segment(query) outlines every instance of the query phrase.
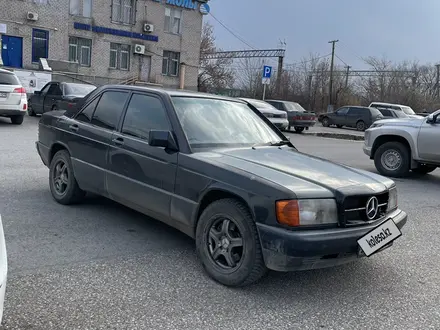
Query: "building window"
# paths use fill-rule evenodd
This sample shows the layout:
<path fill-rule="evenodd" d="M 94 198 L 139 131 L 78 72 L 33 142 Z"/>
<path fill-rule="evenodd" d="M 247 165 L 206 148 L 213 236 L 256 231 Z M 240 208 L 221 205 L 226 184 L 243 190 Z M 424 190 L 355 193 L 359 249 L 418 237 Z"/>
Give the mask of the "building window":
<path fill-rule="evenodd" d="M 180 57 L 180 53 L 169 51 L 164 51 L 163 54 L 163 61 L 162 74 L 164 75 L 173 76 L 178 76 Z"/>
<path fill-rule="evenodd" d="M 70 0 L 69 10 L 69 14 L 71 15 L 87 17 L 91 17 L 92 9 L 92 0 Z"/>
<path fill-rule="evenodd" d="M 36 4 L 46 4 L 49 2 L 46 0 L 34 0 L 32 1 Z"/>
<path fill-rule="evenodd" d="M 130 64 L 130 46 L 128 45 L 114 43 L 110 43 L 110 68 L 124 70 L 129 70 Z"/>
<path fill-rule="evenodd" d="M 134 24 L 135 0 L 112 0 L 112 21 L 117 23 L 130 24 Z"/>
<path fill-rule="evenodd" d="M 166 7 L 165 10 L 165 29 L 164 27 L 165 32 L 168 32 L 176 34 L 180 34 L 181 32 L 181 24 L 182 10 L 180 9 L 174 8 L 170 8 Z"/>
<path fill-rule="evenodd" d="M 49 33 L 48 31 L 37 29 L 33 29 L 32 34 L 32 62 L 39 62 L 40 58 L 48 58 L 48 51 Z"/>
<path fill-rule="evenodd" d="M 73 37 L 69 37 L 69 61 L 78 63 L 82 66 L 91 66 L 91 52 L 92 40 L 83 38 Z"/>

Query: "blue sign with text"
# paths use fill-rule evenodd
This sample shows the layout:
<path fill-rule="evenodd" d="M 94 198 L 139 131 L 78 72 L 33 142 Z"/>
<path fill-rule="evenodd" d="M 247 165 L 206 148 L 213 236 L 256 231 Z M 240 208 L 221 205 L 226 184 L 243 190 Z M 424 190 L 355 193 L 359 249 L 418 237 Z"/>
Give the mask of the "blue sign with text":
<path fill-rule="evenodd" d="M 271 66 L 264 66 L 263 71 L 263 78 L 269 78 L 269 79 L 271 78 L 272 68 Z"/>
<path fill-rule="evenodd" d="M 115 29 L 87 24 L 76 22 L 74 22 L 74 29 L 82 30 L 87 31 L 94 31 L 92 32 L 107 34 L 131 38 L 157 42 L 159 40 L 158 36 L 151 35 L 128 31 Z"/>

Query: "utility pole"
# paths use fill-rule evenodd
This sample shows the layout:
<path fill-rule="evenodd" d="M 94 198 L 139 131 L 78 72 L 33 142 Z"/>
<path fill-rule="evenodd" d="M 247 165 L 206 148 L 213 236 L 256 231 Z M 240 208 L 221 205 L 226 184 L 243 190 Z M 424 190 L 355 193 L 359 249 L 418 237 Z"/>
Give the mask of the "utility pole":
<path fill-rule="evenodd" d="M 329 105 L 332 106 L 333 106 L 332 94 L 333 94 L 333 74 L 334 64 L 335 48 L 335 44 L 340 40 L 333 40 L 328 42 L 332 44 L 332 53 L 331 62 L 330 75 L 329 94 Z"/>
<path fill-rule="evenodd" d="M 283 64 L 284 56 L 279 56 L 278 59 L 277 78 L 276 85 L 276 89 L 277 97 L 280 97 L 281 95 L 281 85 L 283 70 Z"/>
<path fill-rule="evenodd" d="M 440 80 L 440 64 L 437 64 L 436 67 L 437 71 L 436 82 L 436 94 L 437 98 L 439 97 L 440 85 L 439 86 Z"/>
<path fill-rule="evenodd" d="M 349 74 L 351 66 L 347 66 L 346 69 L 347 69 L 346 74 L 345 84 L 345 88 L 346 90 L 348 86 L 348 82 Z"/>
<path fill-rule="evenodd" d="M 308 110 L 311 111 L 311 107 L 312 91 L 312 86 L 313 76 L 311 73 L 308 78 Z"/>

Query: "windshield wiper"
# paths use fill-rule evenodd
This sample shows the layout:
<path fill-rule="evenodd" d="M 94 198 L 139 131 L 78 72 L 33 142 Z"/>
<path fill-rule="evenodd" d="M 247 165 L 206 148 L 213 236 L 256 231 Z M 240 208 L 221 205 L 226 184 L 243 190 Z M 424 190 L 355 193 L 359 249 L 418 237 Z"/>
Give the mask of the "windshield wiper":
<path fill-rule="evenodd" d="M 273 142 L 269 145 L 274 146 L 280 146 L 287 145 L 291 142 L 287 140 L 282 140 L 277 142 Z"/>

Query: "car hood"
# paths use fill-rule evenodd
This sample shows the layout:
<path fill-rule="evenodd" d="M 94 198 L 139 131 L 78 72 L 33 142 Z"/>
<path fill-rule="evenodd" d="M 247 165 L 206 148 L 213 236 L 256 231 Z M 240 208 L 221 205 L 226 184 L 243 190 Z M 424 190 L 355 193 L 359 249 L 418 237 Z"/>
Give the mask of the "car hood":
<path fill-rule="evenodd" d="M 255 177 L 270 181 L 291 191 L 299 198 L 332 198 L 337 195 L 342 196 L 381 193 L 395 184 L 392 180 L 369 172 L 352 168 L 299 152 L 293 148 L 285 146 L 286 147 L 263 147 L 232 149 L 223 149 L 209 152 L 195 153 L 194 156 L 211 163 L 247 173 L 251 180 Z"/>
<path fill-rule="evenodd" d="M 420 118 L 409 118 L 389 119 L 384 119 L 376 121 L 375 120 L 375 124 L 380 124 L 388 126 L 401 126 L 414 127 L 418 127 L 426 120 L 425 116 Z"/>

